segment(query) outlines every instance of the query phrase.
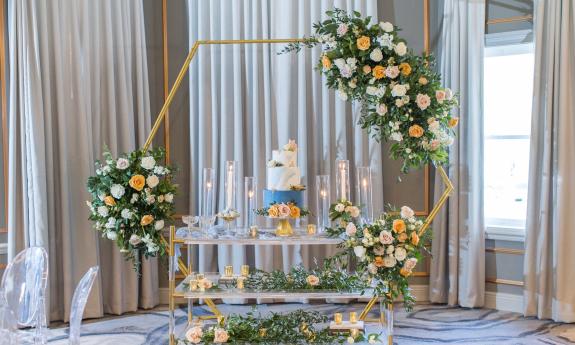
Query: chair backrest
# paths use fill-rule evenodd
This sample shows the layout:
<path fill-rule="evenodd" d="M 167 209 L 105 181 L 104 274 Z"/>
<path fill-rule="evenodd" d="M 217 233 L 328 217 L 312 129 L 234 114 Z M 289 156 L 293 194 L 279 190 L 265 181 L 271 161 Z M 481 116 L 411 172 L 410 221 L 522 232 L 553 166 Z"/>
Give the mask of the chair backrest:
<path fill-rule="evenodd" d="M 80 344 L 80 335 L 81 323 L 84 310 L 92 287 L 99 270 L 99 266 L 93 266 L 84 275 L 78 284 L 74 293 L 71 306 L 69 336 L 69 345 L 75 345 Z"/>
<path fill-rule="evenodd" d="M 36 314 L 42 306 L 39 305 L 44 302 L 44 295 L 46 287 L 48 275 L 48 261 L 47 252 L 42 247 L 31 247 L 19 253 L 8 265 L 2 277 L 2 289 L 4 292 L 7 304 L 16 317 L 18 324 L 25 326 L 30 326 L 35 322 Z"/>

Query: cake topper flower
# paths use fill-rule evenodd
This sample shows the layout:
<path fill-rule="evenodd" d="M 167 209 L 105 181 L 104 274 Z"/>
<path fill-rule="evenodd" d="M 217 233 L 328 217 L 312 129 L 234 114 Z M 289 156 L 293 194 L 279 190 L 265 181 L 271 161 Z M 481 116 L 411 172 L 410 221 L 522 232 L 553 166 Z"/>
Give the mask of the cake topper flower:
<path fill-rule="evenodd" d="M 288 143 L 282 148 L 286 151 L 288 151 L 295 152 L 297 149 L 297 145 L 294 139 L 289 139 Z"/>

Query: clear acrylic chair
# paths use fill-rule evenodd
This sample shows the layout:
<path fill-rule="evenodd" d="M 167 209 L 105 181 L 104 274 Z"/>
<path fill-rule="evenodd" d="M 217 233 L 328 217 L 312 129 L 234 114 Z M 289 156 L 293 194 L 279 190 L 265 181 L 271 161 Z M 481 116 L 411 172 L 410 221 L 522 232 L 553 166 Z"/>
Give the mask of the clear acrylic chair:
<path fill-rule="evenodd" d="M 42 247 L 31 247 L 19 253 L 8 265 L 2 277 L 2 286 L 3 300 L 8 310 L 7 313 L 12 312 L 15 317 L 15 326 L 34 327 L 33 340 L 33 344 L 46 344 L 46 330 L 45 295 L 48 276 L 48 259 L 47 252 Z M 18 339 L 15 343 L 22 343 Z"/>
<path fill-rule="evenodd" d="M 99 266 L 94 266 L 88 270 L 78 284 L 74 293 L 71 306 L 69 336 L 69 345 L 80 345 L 80 334 L 82 318 L 84 311 L 90 292 L 99 270 Z"/>

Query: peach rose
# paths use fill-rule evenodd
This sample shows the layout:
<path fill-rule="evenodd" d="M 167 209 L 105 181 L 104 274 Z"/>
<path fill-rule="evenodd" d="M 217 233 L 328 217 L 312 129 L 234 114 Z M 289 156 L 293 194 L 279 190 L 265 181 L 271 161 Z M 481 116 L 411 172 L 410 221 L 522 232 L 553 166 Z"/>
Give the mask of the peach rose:
<path fill-rule="evenodd" d="M 268 216 L 274 218 L 280 217 L 279 216 L 279 210 L 277 206 L 278 205 L 272 205 L 268 210 Z"/>
<path fill-rule="evenodd" d="M 277 206 L 279 207 L 278 208 L 279 216 L 282 217 L 286 217 L 290 216 L 291 211 L 289 206 L 285 204 L 281 204 Z"/>
<path fill-rule="evenodd" d="M 405 277 L 409 277 L 412 273 L 412 271 L 410 270 L 405 269 L 407 268 L 401 268 L 400 270 L 400 274 Z"/>
<path fill-rule="evenodd" d="M 418 138 L 422 136 L 424 132 L 424 130 L 421 126 L 417 125 L 411 125 L 413 126 L 409 127 L 409 136 L 411 137 Z"/>
<path fill-rule="evenodd" d="M 319 283 L 319 278 L 317 276 L 313 275 L 309 275 L 306 279 L 306 282 L 311 286 L 317 286 Z"/>
<path fill-rule="evenodd" d="M 116 204 L 116 203 L 113 197 L 111 196 L 106 196 L 104 199 L 104 203 L 109 206 L 115 206 Z"/>
<path fill-rule="evenodd" d="M 358 38 L 356 43 L 359 50 L 365 51 L 365 50 L 369 49 L 370 45 L 370 38 L 366 36 L 362 36 Z"/>
<path fill-rule="evenodd" d="M 393 222 L 392 227 L 394 232 L 398 233 L 402 233 L 405 232 L 406 228 L 406 226 L 405 222 L 401 219 L 395 219 Z"/>
<path fill-rule="evenodd" d="M 364 74 L 368 74 L 371 73 L 371 69 L 372 70 L 370 66 L 369 65 L 365 65 L 364 64 L 363 69 Z"/>
<path fill-rule="evenodd" d="M 221 328 L 217 328 L 214 333 L 214 343 L 225 343 L 228 341 L 229 337 L 227 331 Z"/>
<path fill-rule="evenodd" d="M 294 205 L 290 205 L 290 217 L 293 218 L 299 218 L 300 216 L 300 208 Z"/>
<path fill-rule="evenodd" d="M 400 233 L 398 236 L 398 241 L 402 243 L 406 241 L 408 236 L 405 232 L 404 233 Z"/>
<path fill-rule="evenodd" d="M 428 82 L 428 80 L 424 77 L 423 76 L 418 79 L 418 83 L 421 85 L 426 85 Z"/>
<path fill-rule="evenodd" d="M 431 102 L 431 101 L 430 97 L 426 94 L 418 94 L 416 97 L 416 103 L 421 110 L 425 110 L 426 109 L 430 106 Z"/>
<path fill-rule="evenodd" d="M 144 188 L 146 181 L 145 177 L 142 175 L 137 174 L 137 175 L 132 176 L 129 182 L 130 187 L 138 191 L 140 191 Z"/>
<path fill-rule="evenodd" d="M 411 243 L 415 246 L 417 246 L 419 243 L 420 239 L 417 233 L 414 231 L 411 235 Z"/>
<path fill-rule="evenodd" d="M 384 261 L 382 257 L 380 256 L 376 256 L 374 261 L 374 265 L 379 268 L 384 266 Z"/>
<path fill-rule="evenodd" d="M 375 79 L 380 79 L 384 77 L 385 75 L 385 68 L 382 66 L 378 65 L 373 68 L 372 73 Z"/>
<path fill-rule="evenodd" d="M 325 70 L 326 69 L 330 69 L 332 65 L 332 63 L 328 56 L 327 55 L 323 55 L 322 58 L 322 64 Z"/>
<path fill-rule="evenodd" d="M 203 336 L 203 332 L 201 327 L 200 326 L 196 326 L 192 328 L 190 328 L 187 332 L 186 330 L 185 336 L 188 341 L 194 344 L 197 344 L 201 342 L 201 337 Z"/>
<path fill-rule="evenodd" d="M 454 117 L 449 120 L 448 125 L 451 128 L 456 127 L 459 121 L 459 118 L 458 117 Z"/>
<path fill-rule="evenodd" d="M 441 105 L 446 98 L 446 92 L 443 90 L 437 90 L 435 94 L 436 99 Z"/>
<path fill-rule="evenodd" d="M 400 64 L 399 67 L 400 70 L 402 75 L 406 76 L 410 75 L 412 70 L 411 66 L 408 63 L 404 62 Z"/>
<path fill-rule="evenodd" d="M 144 226 L 151 224 L 154 220 L 154 217 L 151 215 L 144 215 L 141 219 L 140 225 Z"/>

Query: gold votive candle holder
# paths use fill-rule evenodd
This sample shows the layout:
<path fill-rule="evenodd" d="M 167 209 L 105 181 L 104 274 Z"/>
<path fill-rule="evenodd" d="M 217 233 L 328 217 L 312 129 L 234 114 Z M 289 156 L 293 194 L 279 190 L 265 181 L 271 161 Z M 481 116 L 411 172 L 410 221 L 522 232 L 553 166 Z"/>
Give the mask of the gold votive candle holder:
<path fill-rule="evenodd" d="M 315 235 L 317 231 L 317 228 L 315 224 L 308 224 L 307 227 L 307 234 L 310 235 Z"/>
<path fill-rule="evenodd" d="M 258 236 L 258 227 L 255 225 L 251 226 L 250 227 L 250 236 L 254 238 Z"/>
<path fill-rule="evenodd" d="M 343 321 L 343 315 L 340 313 L 335 313 L 334 316 L 334 320 L 336 325 L 341 325 Z"/>
<path fill-rule="evenodd" d="M 259 331 L 259 336 L 261 337 L 265 337 L 267 334 L 267 329 L 265 328 L 260 328 Z"/>
<path fill-rule="evenodd" d="M 358 337 L 359 335 L 359 329 L 355 328 L 354 328 L 350 330 L 350 334 L 354 339 Z"/>
<path fill-rule="evenodd" d="M 246 277 L 248 277 L 250 272 L 250 266 L 248 265 L 242 265 L 241 268 L 241 276 Z"/>
<path fill-rule="evenodd" d="M 233 275 L 233 267 L 231 265 L 227 265 L 226 267 L 225 265 L 224 272 L 224 276 L 227 277 L 232 277 Z"/>
<path fill-rule="evenodd" d="M 245 278 L 241 277 L 237 279 L 236 285 L 238 289 L 244 289 L 244 279 Z"/>
<path fill-rule="evenodd" d="M 199 284 L 198 280 L 196 279 L 191 279 L 189 282 L 189 289 L 190 291 L 194 291 L 198 290 Z"/>
<path fill-rule="evenodd" d="M 350 323 L 354 324 L 357 323 L 357 313 L 355 312 L 350 312 L 350 316 L 349 317 Z"/>

